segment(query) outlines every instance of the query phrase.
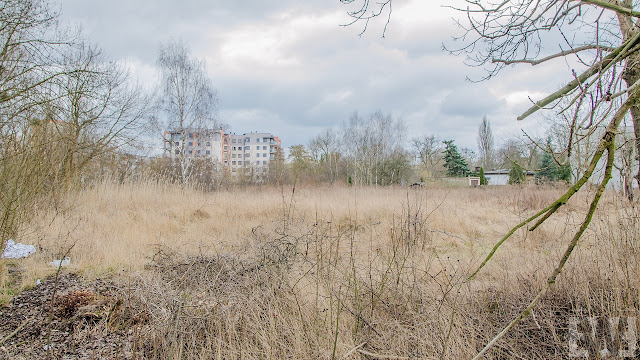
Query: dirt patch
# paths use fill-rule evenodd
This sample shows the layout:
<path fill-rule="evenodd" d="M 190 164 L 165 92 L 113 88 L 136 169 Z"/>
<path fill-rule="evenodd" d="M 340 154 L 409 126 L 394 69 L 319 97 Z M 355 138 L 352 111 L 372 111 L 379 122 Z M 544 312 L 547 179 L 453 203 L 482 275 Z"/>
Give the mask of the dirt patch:
<path fill-rule="evenodd" d="M 92 282 L 86 282 L 79 276 L 71 274 L 60 276 L 57 281 L 51 278 L 13 298 L 9 305 L 0 309 L 0 359 L 86 359 L 109 358 L 133 358 L 135 345 L 132 319 L 122 305 L 123 301 L 118 289 L 110 280 L 96 280 Z"/>

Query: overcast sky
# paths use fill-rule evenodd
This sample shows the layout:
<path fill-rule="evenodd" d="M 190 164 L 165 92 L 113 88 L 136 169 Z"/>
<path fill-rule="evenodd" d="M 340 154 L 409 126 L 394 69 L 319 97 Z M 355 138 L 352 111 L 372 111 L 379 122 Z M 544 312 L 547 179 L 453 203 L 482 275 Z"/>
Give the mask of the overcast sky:
<path fill-rule="evenodd" d="M 337 0 L 272 1 L 256 0 L 219 1 L 213 0 L 115 0 L 98 2 L 83 0 L 54 0 L 60 8 L 62 24 L 82 27 L 85 35 L 100 46 L 109 57 L 125 61 L 140 80 L 151 87 L 156 80 L 155 63 L 160 44 L 171 39 L 181 39 L 190 45 L 192 56 L 206 59 L 209 74 L 217 89 L 220 99 L 220 117 L 236 134 L 253 131 L 270 132 L 282 138 L 284 147 L 304 143 L 327 127 L 338 126 L 355 111 L 365 115 L 378 110 L 404 120 L 407 126 L 407 149 L 411 138 L 431 134 L 456 141 L 459 146 L 475 149 L 478 124 L 485 114 L 490 121 L 497 141 L 519 134 L 521 128 L 533 133 L 542 133 L 541 127 L 535 119 L 517 123 L 516 117 L 530 105 L 528 96 L 536 100 L 568 80 L 567 66 L 561 61 L 534 67 L 523 65 L 509 69 L 490 81 L 475 83 L 465 81 L 466 77 L 478 79 L 482 74 L 479 69 L 465 66 L 463 57 L 455 57 L 442 50 L 442 44 L 453 45 L 452 35 L 460 34 L 452 18 L 461 16 L 441 6 L 445 1 L 395 0 L 391 20 L 384 38 L 382 28 L 387 18 L 378 18 L 361 37 L 363 23 L 342 27 L 351 20 L 345 12 L 349 9 Z"/>

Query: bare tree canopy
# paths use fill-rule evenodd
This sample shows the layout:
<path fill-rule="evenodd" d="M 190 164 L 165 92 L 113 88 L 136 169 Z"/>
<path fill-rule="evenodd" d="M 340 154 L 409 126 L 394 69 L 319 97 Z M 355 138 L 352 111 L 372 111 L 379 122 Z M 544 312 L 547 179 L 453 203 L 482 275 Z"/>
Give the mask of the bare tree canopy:
<path fill-rule="evenodd" d="M 161 46 L 157 64 L 159 68 L 161 83 L 161 105 L 166 117 L 168 125 L 177 129 L 196 128 L 207 126 L 214 128 L 219 125 L 216 116 L 218 100 L 217 93 L 207 73 L 206 63 L 202 60 L 191 58 L 187 45 L 180 41 L 172 41 Z"/>
<path fill-rule="evenodd" d="M 57 14 L 51 10 L 47 2 L 39 0 L 7 0 L 0 3 L 0 20 L 2 24 L 0 32 L 0 130 L 7 131 L 27 120 L 37 112 L 35 108 L 52 99 L 41 96 L 43 92 L 54 78 L 79 70 L 65 66 L 64 55 L 70 53 L 76 45 L 74 38 L 58 30 L 57 25 Z"/>
<path fill-rule="evenodd" d="M 132 84 L 128 72 L 119 64 L 103 56 L 97 48 L 82 40 L 79 34 L 58 28 L 58 15 L 46 0 L 7 0 L 0 3 L 0 191 L 0 248 L 8 237 L 13 236 L 21 224 L 33 216 L 33 208 L 38 202 L 50 201 L 69 190 L 72 183 L 80 183 L 89 176 L 96 176 L 84 171 L 89 163 L 95 164 L 100 156 L 131 141 L 143 128 L 149 103 L 143 92 Z"/>
<path fill-rule="evenodd" d="M 434 177 L 438 169 L 441 168 L 442 154 L 442 147 L 443 141 L 435 135 L 429 135 L 419 138 L 413 138 L 413 146 L 420 163 L 425 169 L 428 177 Z"/>
<path fill-rule="evenodd" d="M 389 114 L 384 114 L 378 111 L 365 118 L 361 117 L 357 112 L 350 117 L 343 130 L 343 141 L 345 148 L 345 155 L 352 159 L 353 181 L 358 184 L 377 185 L 383 185 L 396 182 L 403 171 L 407 168 L 409 163 L 407 154 L 402 147 L 406 131 L 405 123 L 399 119 L 395 119 Z"/>
<path fill-rule="evenodd" d="M 477 142 L 482 167 L 489 170 L 491 166 L 493 166 L 494 143 L 494 139 L 490 123 L 486 116 L 484 116 L 480 124 L 478 129 Z"/>
<path fill-rule="evenodd" d="M 104 152 L 107 147 L 121 148 L 126 145 L 135 145 L 136 138 L 147 129 L 149 122 L 148 116 L 151 109 L 151 98 L 137 85 L 132 82 L 129 72 L 118 63 L 105 57 L 97 47 L 85 44 L 65 57 L 65 66 L 70 70 L 54 79 L 46 96 L 51 99 L 44 106 L 48 121 L 54 129 L 61 148 L 65 151 L 63 163 L 67 186 L 73 176 L 87 166 L 89 162 Z"/>
<path fill-rule="evenodd" d="M 222 127 L 217 117 L 218 96 L 212 82 L 208 76 L 205 62 L 191 57 L 186 44 L 180 41 L 172 41 L 161 46 L 157 63 L 161 80 L 160 88 L 161 92 L 159 104 L 164 121 L 165 129 L 173 132 L 178 135 L 178 139 L 164 139 L 170 141 L 178 140 L 178 158 L 183 186 L 187 183 L 192 167 L 192 158 L 185 153 L 185 139 L 201 135 L 209 129 L 216 129 Z"/>

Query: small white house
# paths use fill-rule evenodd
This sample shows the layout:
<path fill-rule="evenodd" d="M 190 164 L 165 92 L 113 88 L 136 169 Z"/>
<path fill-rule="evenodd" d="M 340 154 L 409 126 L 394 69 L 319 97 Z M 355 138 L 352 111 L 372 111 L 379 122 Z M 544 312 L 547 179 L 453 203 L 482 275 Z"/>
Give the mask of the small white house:
<path fill-rule="evenodd" d="M 488 181 L 488 185 L 507 185 L 509 180 L 509 175 L 510 169 L 500 169 L 496 170 L 487 171 L 486 170 L 484 174 Z"/>

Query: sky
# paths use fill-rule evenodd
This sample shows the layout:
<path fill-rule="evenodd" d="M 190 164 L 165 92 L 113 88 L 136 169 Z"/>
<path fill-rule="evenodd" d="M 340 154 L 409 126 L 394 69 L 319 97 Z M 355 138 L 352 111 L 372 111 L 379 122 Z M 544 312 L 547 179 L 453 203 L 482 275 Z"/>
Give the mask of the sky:
<path fill-rule="evenodd" d="M 443 45 L 456 47 L 452 37 L 461 33 L 454 20 L 462 15 L 442 6 L 452 1 L 396 0 L 387 30 L 383 32 L 386 16 L 372 21 L 362 35 L 364 23 L 342 26 L 351 22 L 347 12 L 350 8 L 337 0 L 274 1 L 254 0 L 221 1 L 217 0 L 114 0 L 101 2 L 82 0 L 52 0 L 61 13 L 60 22 L 66 26 L 81 27 L 84 35 L 102 48 L 106 55 L 127 64 L 140 82 L 152 89 L 157 82 L 156 60 L 161 44 L 171 40 L 182 40 L 189 45 L 193 57 L 206 60 L 208 73 L 219 95 L 219 118 L 236 133 L 270 132 L 281 138 L 284 147 L 306 143 L 326 128 L 340 126 L 355 111 L 364 116 L 376 111 L 381 111 L 405 122 L 407 129 L 406 148 L 410 150 L 412 138 L 433 134 L 445 139 L 452 139 L 461 147 L 476 149 L 477 128 L 483 116 L 489 118 L 497 143 L 522 134 L 522 129 L 535 136 L 545 133 L 540 121 L 533 118 L 519 123 L 515 118 L 530 106 L 530 98 L 536 101 L 571 79 L 566 64 L 560 60 L 537 66 L 521 65 L 508 68 L 493 79 L 479 83 L 469 82 L 466 78 L 481 79 L 482 69 L 466 66 L 464 56 L 453 56 L 443 50 Z"/>

